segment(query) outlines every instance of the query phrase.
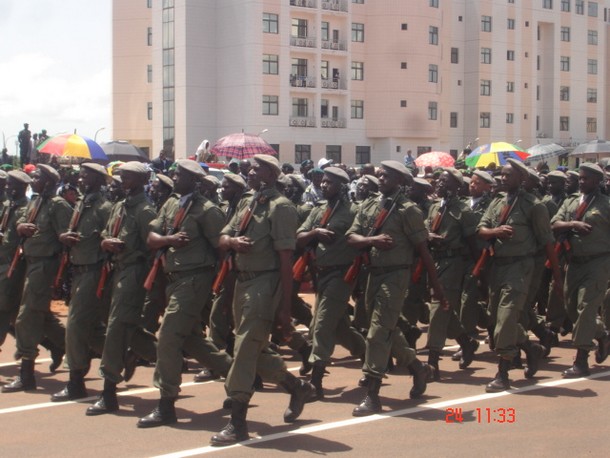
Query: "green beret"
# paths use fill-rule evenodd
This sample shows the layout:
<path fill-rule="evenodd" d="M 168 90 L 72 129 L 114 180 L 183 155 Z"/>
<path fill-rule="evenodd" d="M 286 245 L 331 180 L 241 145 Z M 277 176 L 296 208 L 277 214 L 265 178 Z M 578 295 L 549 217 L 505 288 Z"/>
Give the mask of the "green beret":
<path fill-rule="evenodd" d="M 381 162 L 381 167 L 389 171 L 395 172 L 401 175 L 407 179 L 411 177 L 412 179 L 412 176 L 408 169 L 401 162 L 393 160 L 387 160 Z"/>
<path fill-rule="evenodd" d="M 260 165 L 264 165 L 271 168 L 275 172 L 276 176 L 279 176 L 281 172 L 279 161 L 273 156 L 265 154 L 258 154 L 253 156 L 253 159 Z"/>
<path fill-rule="evenodd" d="M 556 170 L 548 173 L 547 176 L 549 178 L 555 178 L 560 179 L 565 181 L 567 179 L 567 175 L 562 172 L 558 170 Z"/>
<path fill-rule="evenodd" d="M 32 181 L 31 177 L 26 173 L 20 170 L 13 170 L 8 172 L 7 177 L 23 184 L 30 184 Z"/>
<path fill-rule="evenodd" d="M 149 173 L 149 168 L 144 164 L 138 161 L 129 161 L 120 166 L 118 170 L 120 173 L 125 172 L 129 172 L 138 174 L 145 175 Z"/>
<path fill-rule="evenodd" d="M 594 163 L 587 162 L 580 165 L 579 170 L 583 170 L 590 173 L 597 175 L 602 179 L 605 177 L 605 172 L 598 165 Z"/>
<path fill-rule="evenodd" d="M 512 158 L 510 158 L 506 160 L 507 164 L 510 165 L 521 174 L 522 179 L 524 179 L 528 176 L 529 172 L 527 166 L 525 166 L 522 162 Z"/>
<path fill-rule="evenodd" d="M 242 189 L 245 189 L 247 185 L 245 180 L 238 174 L 232 173 L 226 173 L 223 177 L 223 179 L 225 179 L 236 185 Z"/>
<path fill-rule="evenodd" d="M 46 164 L 37 164 L 37 168 L 45 175 L 50 179 L 55 182 L 57 182 L 60 180 L 60 176 L 56 169 Z"/>
<path fill-rule="evenodd" d="M 161 183 L 167 187 L 171 190 L 173 190 L 174 183 L 172 179 L 166 175 L 159 173 L 155 175 L 155 178 L 159 180 L 160 184 Z"/>
<path fill-rule="evenodd" d="M 458 182 L 460 186 L 464 184 L 464 178 L 462 173 L 456 169 L 452 167 L 446 167 L 442 170 L 448 173 Z"/>
<path fill-rule="evenodd" d="M 345 184 L 349 183 L 349 177 L 346 172 L 342 169 L 338 167 L 329 166 L 324 169 L 324 173 L 328 175 L 334 179 L 339 181 Z"/>
<path fill-rule="evenodd" d="M 485 171 L 481 170 L 475 170 L 472 175 L 475 175 L 480 178 L 484 181 L 491 185 L 495 184 L 495 181 L 492 175 Z"/>
<path fill-rule="evenodd" d="M 182 171 L 187 172 L 193 175 L 197 178 L 200 179 L 206 176 L 205 172 L 198 162 L 188 159 L 180 159 L 176 161 L 176 168 Z"/>

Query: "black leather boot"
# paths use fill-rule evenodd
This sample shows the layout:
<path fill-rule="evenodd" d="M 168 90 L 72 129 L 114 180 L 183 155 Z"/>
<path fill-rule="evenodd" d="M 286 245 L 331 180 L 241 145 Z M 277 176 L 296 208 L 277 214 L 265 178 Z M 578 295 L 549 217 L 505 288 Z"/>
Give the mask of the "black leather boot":
<path fill-rule="evenodd" d="M 304 376 L 311 371 L 313 366 L 309 361 L 309 358 L 311 354 L 312 348 L 311 344 L 307 343 L 301 347 L 298 352 L 302 359 L 302 363 L 299 369 L 299 375 Z"/>
<path fill-rule="evenodd" d="M 416 326 L 410 325 L 404 335 L 407 342 L 410 347 L 415 350 L 416 348 L 417 341 L 422 335 L 422 331 Z"/>
<path fill-rule="evenodd" d="M 213 446 L 225 446 L 232 445 L 236 443 L 248 440 L 249 438 L 246 419 L 248 404 L 234 400 L 232 400 L 232 408 L 231 418 L 228 424 L 217 434 L 211 437 L 210 444 Z"/>
<path fill-rule="evenodd" d="M 352 415 L 358 417 L 372 415 L 381 412 L 382 408 L 379 396 L 379 392 L 382 381 L 381 379 L 373 377 L 369 377 L 367 396 L 364 399 L 358 406 L 353 409 Z"/>
<path fill-rule="evenodd" d="M 52 395 L 50 400 L 53 402 L 63 402 L 85 398 L 88 396 L 84 381 L 85 371 L 70 370 L 69 380 L 65 388 L 59 392 Z"/>
<path fill-rule="evenodd" d="M 495 377 L 495 379 L 486 386 L 486 392 L 491 393 L 500 392 L 505 391 L 511 389 L 510 384 L 508 372 L 510 368 L 511 364 L 511 360 L 507 359 L 501 358 L 498 365 L 498 371 Z"/>
<path fill-rule="evenodd" d="M 52 342 L 49 338 L 45 337 L 40 344 L 42 346 L 50 352 L 52 360 L 51 364 L 49 365 L 49 369 L 51 373 L 55 373 L 61 364 L 63 360 L 65 353 L 65 349 L 59 347 Z"/>
<path fill-rule="evenodd" d="M 220 376 L 216 374 L 209 369 L 207 368 L 203 368 L 199 373 L 194 376 L 194 382 L 202 382 L 214 380 L 215 380 L 221 377 Z"/>
<path fill-rule="evenodd" d="M 88 408 L 86 412 L 86 416 L 96 416 L 117 411 L 119 408 L 116 392 L 116 384 L 105 379 L 104 384 L 104 388 L 97 402 Z"/>
<path fill-rule="evenodd" d="M 596 339 L 598 343 L 598 347 L 595 353 L 595 360 L 597 364 L 601 364 L 605 361 L 608 356 L 610 352 L 610 333 L 607 331 L 605 331 L 602 337 L 598 339 Z"/>
<path fill-rule="evenodd" d="M 36 382 L 34 374 L 34 367 L 35 361 L 28 359 L 22 359 L 20 370 L 20 375 L 15 378 L 12 382 L 2 387 L 2 392 L 9 393 L 23 391 L 32 391 L 36 389 Z"/>
<path fill-rule="evenodd" d="M 284 414 L 284 421 L 287 423 L 292 423 L 299 417 L 303 410 L 304 406 L 308 399 L 310 399 L 315 389 L 310 383 L 297 378 L 287 372 L 285 381 L 279 384 L 291 395 L 289 405 Z"/>
<path fill-rule="evenodd" d="M 527 340 L 525 343 L 520 346 L 526 354 L 526 358 L 527 366 L 525 369 L 524 374 L 526 378 L 532 378 L 537 373 L 539 366 L 540 360 L 542 359 L 545 352 L 545 347 L 539 344 Z"/>
<path fill-rule="evenodd" d="M 474 355 L 479 346 L 479 342 L 465 334 L 462 334 L 456 339 L 459 344 L 461 348 L 462 352 L 459 362 L 459 368 L 464 369 L 468 368 L 474 359 Z"/>
<path fill-rule="evenodd" d="M 495 349 L 495 343 L 494 336 L 495 328 L 491 327 L 489 328 L 487 328 L 488 334 L 488 341 L 489 349 L 492 351 L 496 350 Z"/>
<path fill-rule="evenodd" d="M 175 398 L 165 397 L 161 397 L 157 407 L 148 415 L 140 419 L 137 424 L 137 427 L 142 428 L 148 428 L 172 424 L 177 422 L 177 419 L 175 411 Z"/>
<path fill-rule="evenodd" d="M 429 350 L 428 360 L 428 364 L 432 369 L 430 377 L 428 381 L 430 382 L 435 381 L 440 381 L 440 371 L 439 366 L 440 352 L 435 350 Z"/>
<path fill-rule="evenodd" d="M 129 382 L 132 378 L 135 373 L 138 361 L 138 357 L 132 350 L 128 350 L 125 357 L 124 362 L 124 366 L 123 377 L 125 382 Z"/>
<path fill-rule="evenodd" d="M 427 382 L 433 370 L 431 366 L 423 363 L 420 360 L 416 359 L 408 366 L 409 371 L 413 376 L 413 386 L 410 391 L 410 399 L 416 399 L 420 397 L 425 393 L 427 386 Z"/>
<path fill-rule="evenodd" d="M 577 349 L 577 353 L 572 367 L 561 373 L 564 378 L 577 378 L 584 377 L 590 375 L 589 367 L 588 363 L 588 359 L 589 351 L 581 349 Z"/>
<path fill-rule="evenodd" d="M 367 374 L 364 374 L 358 381 L 358 386 L 361 387 L 368 387 L 370 378 L 369 378 Z"/>
<path fill-rule="evenodd" d="M 312 384 L 315 389 L 315 391 L 307 402 L 312 402 L 320 400 L 324 397 L 324 393 L 322 384 L 322 380 L 324 376 L 326 364 L 318 360 L 313 366 L 312 374 L 310 383 Z"/>
<path fill-rule="evenodd" d="M 539 340 L 540 345 L 542 345 L 545 349 L 543 356 L 545 358 L 549 356 L 551 351 L 551 348 L 558 345 L 558 338 L 556 333 L 547 327 L 546 327 L 544 323 L 539 323 L 531 330 L 534 334 Z"/>

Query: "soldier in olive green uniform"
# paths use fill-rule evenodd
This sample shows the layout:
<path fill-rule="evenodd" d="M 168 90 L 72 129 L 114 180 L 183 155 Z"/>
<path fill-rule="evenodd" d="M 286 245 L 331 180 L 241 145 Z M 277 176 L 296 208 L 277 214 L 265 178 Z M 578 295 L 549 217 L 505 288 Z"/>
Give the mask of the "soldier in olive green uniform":
<path fill-rule="evenodd" d="M 370 415 L 381 411 L 379 392 L 381 381 L 387 370 L 390 354 L 397 357 L 398 365 L 408 367 L 414 378 L 410 398 L 418 398 L 425 392 L 427 381 L 431 371 L 429 366 L 421 363 L 416 357 L 414 350 L 410 348 L 397 325 L 410 279 L 410 268 L 413 261 L 413 252 L 417 249 L 429 274 L 430 283 L 442 304 L 445 300 L 427 246 L 428 235 L 421 212 L 414 203 L 407 199 L 401 188 L 411 176 L 407 169 L 398 161 L 384 161 L 379 175 L 381 200 L 368 200 L 358 210 L 352 226 L 347 233 L 349 245 L 359 250 L 369 251 L 368 281 L 366 287 L 366 306 L 371 318 L 366 343 L 366 352 L 363 370 L 368 379 L 368 393 L 363 402 L 352 411 L 354 416 Z M 370 231 L 383 208 L 391 211 L 382 226 L 373 235 Z"/>
<path fill-rule="evenodd" d="M 598 343 L 595 360 L 599 365 L 607 358 L 610 347 L 610 337 L 598 314 L 603 304 L 605 292 L 610 276 L 610 203 L 608 197 L 600 192 L 599 184 L 604 178 L 604 171 L 596 164 L 586 163 L 580 166 L 579 174 L 580 196 L 568 197 L 552 221 L 555 235 L 568 234 L 571 251 L 565 277 L 564 294 L 568 316 L 574 324 L 573 343 L 577 350 L 576 358 L 572 367 L 562 373 L 565 378 L 589 376 L 588 353 L 595 349 L 594 338 Z M 577 211 L 583 214 L 577 219 Z"/>
<path fill-rule="evenodd" d="M 315 268 L 312 274 L 317 276 L 316 307 L 310 331 L 313 341 L 313 347 L 309 361 L 313 364 L 311 382 L 316 390 L 315 399 L 321 399 L 323 395 L 322 381 L 326 367 L 330 361 L 336 342 L 344 346 L 353 356 L 364 357 L 365 349 L 365 342 L 363 337 L 355 328 L 351 327 L 348 313 L 348 303 L 350 295 L 350 287 L 343 278 L 355 256 L 355 251 L 347 246 L 345 232 L 351 227 L 355 213 L 350 202 L 344 197 L 341 187 L 349 182 L 348 174 L 338 167 L 326 167 L 324 171 L 324 176 L 321 185 L 323 196 L 326 200 L 322 205 L 314 207 L 308 218 L 297 231 L 297 244 L 306 250 L 314 250 Z M 324 214 L 330 215 L 323 228 L 320 224 Z"/>
<path fill-rule="evenodd" d="M 462 352 L 459 367 L 465 370 L 472 362 L 479 343 L 467 335 L 456 313 L 460 306 L 464 273 L 464 253 L 467 249 L 470 258 L 478 258 L 476 245 L 474 241 L 476 230 L 476 217 L 468 205 L 461 201 L 457 192 L 463 184 L 463 175 L 455 168 L 447 168 L 442 172 L 437 184 L 437 193 L 442 200 L 432 205 L 426 223 L 429 233 L 428 237 L 431 254 L 434 260 L 439 280 L 442 285 L 449 308 L 445 307 L 436 301 L 432 301 L 430 307 L 430 322 L 427 345 L 429 349 L 428 364 L 432 366 L 434 371 L 433 376 L 434 380 L 440 380 L 439 359 L 447 338 L 456 339 Z"/>
<path fill-rule="evenodd" d="M 511 362 L 522 348 L 527 354 L 527 366 L 525 376 L 530 379 L 537 372 L 539 361 L 544 352 L 544 347 L 529 341 L 527 334 L 519 322 L 525 303 L 534 264 L 533 256 L 539 245 L 543 246 L 551 263 L 555 280 L 560 278 L 556 255 L 553 249 L 549 218 L 547 208 L 533 196 L 521 189 L 521 184 L 528 174 L 527 168 L 519 161 L 508 159 L 502 170 L 502 181 L 506 193 L 498 193 L 483 216 L 478 227 L 478 234 L 483 240 L 494 241 L 494 254 L 489 277 L 489 303 L 491 323 L 495 323 L 494 336 L 495 350 L 499 357 L 498 372 L 495 379 L 485 387 L 488 392 L 496 392 L 510 389 L 508 374 Z M 508 215 L 505 222 L 500 220 L 503 213 Z"/>
<path fill-rule="evenodd" d="M 161 323 L 157 348 L 157 359 L 153 381 L 155 386 L 160 389 L 161 396 L 158 407 L 138 422 L 138 427 L 154 427 L 176 422 L 175 401 L 180 391 L 182 362 L 182 350 L 199 355 L 207 354 L 208 358 L 204 363 L 222 375 L 228 374 L 232 359 L 204 337 L 200 317 L 204 303 L 203 299 L 210 295 L 216 267 L 218 241 L 224 222 L 224 215 L 220 209 L 197 191 L 198 184 L 205 174 L 198 162 L 186 159 L 176 161 L 174 192 L 180 195 L 180 199 L 169 199 L 159 212 L 159 216 L 152 223 L 147 242 L 150 248 L 156 250 L 167 250 L 164 270 L 168 278 L 167 293 L 168 303 Z M 184 215 L 181 221 L 176 221 L 177 215 Z"/>
<path fill-rule="evenodd" d="M 81 198 L 74 211 L 80 211 L 80 215 L 73 215 L 71 224 L 77 224 L 73 229 L 61 234 L 59 238 L 62 243 L 70 248 L 69 257 L 73 272 L 71 298 L 67 321 L 66 340 L 66 358 L 70 370 L 69 381 L 65 388 L 51 397 L 52 402 L 60 402 L 87 397 L 84 379 L 90 364 L 90 348 L 100 355 L 103 351 L 104 335 L 99 333 L 99 322 L 106 322 L 102 301 L 96 294 L 104 256 L 100 246 L 102 231 L 106 226 L 112 205 L 101 193 L 100 189 L 110 178 L 103 166 L 95 163 L 85 163 L 81 165 L 80 178 L 85 194 Z"/>
<path fill-rule="evenodd" d="M 20 238 L 16 230 L 16 222 L 24 215 L 28 202 L 25 193 L 28 185 L 32 180 L 27 174 L 21 171 L 9 171 L 8 176 L 8 199 L 2 202 L 2 212 L 0 218 L 0 291 L 3 291 L 0 295 L 0 348 L 4 342 L 10 326 L 14 322 L 20 305 L 25 277 L 25 261 L 20 262 L 10 278 L 6 277 Z"/>
<path fill-rule="evenodd" d="M 149 250 L 146 245 L 150 222 L 155 218 L 156 212 L 145 196 L 144 186 L 148 179 L 148 170 L 145 165 L 131 160 L 120 167 L 122 186 L 127 195 L 126 199 L 113 206 L 106 228 L 103 232 L 101 246 L 103 250 L 112 253 L 114 268 L 112 279 L 112 298 L 105 342 L 100 367 L 100 372 L 104 379 L 104 389 L 98 401 L 87 409 L 86 415 L 98 415 L 119 410 L 115 387 L 124 379 L 121 374 L 128 348 L 141 357 L 149 361 L 156 361 L 156 350 L 153 339 L 142 331 L 142 312 L 146 291 L 143 286 L 148 269 Z M 113 233 L 117 228 L 117 219 L 122 223 L 118 227 L 118 236 Z"/>
<path fill-rule="evenodd" d="M 221 249 L 235 252 L 236 282 L 233 303 L 236 339 L 234 353 L 234 363 L 226 379 L 225 388 L 232 401 L 231 420 L 225 428 L 211 439 L 211 444 L 217 446 L 228 445 L 248 439 L 246 419 L 248 404 L 253 392 L 253 383 L 257 373 L 265 380 L 281 384 L 291 395 L 290 404 L 284 415 L 284 422 L 293 422 L 299 417 L 306 401 L 314 389 L 309 383 L 301 381 L 288 372 L 282 358 L 268 349 L 268 340 L 276 314 L 285 336 L 291 334 L 290 313 L 293 281 L 292 276 L 292 261 L 297 225 L 297 217 L 294 205 L 277 191 L 275 184 L 280 172 L 279 164 L 276 158 L 266 155 L 255 155 L 251 173 L 257 174 L 263 186 L 250 202 L 248 207 L 238 212 L 229 224 L 223 229 L 220 244 Z M 244 232 L 239 231 L 244 215 L 251 210 L 252 217 Z"/>
<path fill-rule="evenodd" d="M 45 335 L 59 348 L 64 349 L 65 329 L 51 311 L 52 287 L 59 264 L 59 257 L 62 247 L 58 237 L 68 226 L 72 208 L 63 198 L 56 196 L 54 192 L 59 178 L 57 171 L 48 165 L 39 164 L 33 173 L 31 187 L 38 195 L 32 199 L 25 214 L 17 222 L 17 231 L 25 241 L 23 249 L 27 264 L 22 302 L 15 325 L 17 345 L 16 357 L 22 357 L 21 375 L 10 384 L 3 387 L 2 392 L 9 392 L 36 389 L 36 382 L 34 376 L 34 362 L 38 354 L 38 346 Z M 34 208 L 40 204 L 38 214 L 34 214 Z"/>

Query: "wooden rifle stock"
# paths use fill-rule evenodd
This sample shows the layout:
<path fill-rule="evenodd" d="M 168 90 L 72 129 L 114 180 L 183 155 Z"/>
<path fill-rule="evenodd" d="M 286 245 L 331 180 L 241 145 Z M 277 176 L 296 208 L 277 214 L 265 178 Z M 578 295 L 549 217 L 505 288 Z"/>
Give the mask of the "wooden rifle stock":
<path fill-rule="evenodd" d="M 481 253 L 481 254 L 474 267 L 472 272 L 472 276 L 477 277 L 479 277 L 482 270 L 485 265 L 490 254 L 490 247 L 485 247 Z"/>
<path fill-rule="evenodd" d="M 100 299 L 102 298 L 103 292 L 107 279 L 108 275 L 112 269 L 112 253 L 108 253 L 105 261 L 102 267 L 98 284 L 96 292 L 96 296 Z M 112 228 L 111 235 L 112 238 L 116 238 L 120 231 L 124 215 L 125 209 L 124 203 L 123 201 L 121 209 L 118 215 Z"/>
<path fill-rule="evenodd" d="M 440 226 L 447 207 L 447 198 L 441 206 L 432 223 L 431 226 L 430 232 L 435 233 L 440 229 Z M 416 266 L 412 274 L 412 283 L 418 283 L 421 278 L 424 268 L 424 263 L 422 258 L 420 257 Z"/>
<path fill-rule="evenodd" d="M 70 249 L 68 246 L 64 246 L 60 263 L 54 282 L 54 289 L 58 289 L 60 287 L 64 272 L 66 268 L 69 263 L 69 257 Z M 85 197 L 79 201 L 73 212 L 68 228 L 68 232 L 75 232 L 77 228 L 84 205 Z"/>
<path fill-rule="evenodd" d="M 23 247 L 27 238 L 28 237 L 21 237 L 20 241 L 14 255 L 8 271 L 7 272 L 7 278 L 11 278 L 23 254 Z M 29 215 L 27 219 L 27 223 L 34 223 L 36 219 L 42 204 L 43 199 L 42 196 L 38 196 Z"/>

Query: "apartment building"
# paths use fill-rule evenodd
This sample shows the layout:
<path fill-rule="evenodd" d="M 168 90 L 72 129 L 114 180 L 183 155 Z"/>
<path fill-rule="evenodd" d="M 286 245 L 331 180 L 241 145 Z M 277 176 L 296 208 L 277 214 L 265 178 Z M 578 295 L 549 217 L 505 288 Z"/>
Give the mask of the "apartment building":
<path fill-rule="evenodd" d="M 114 59 L 113 136 L 150 148 L 152 157 L 162 148 L 174 149 L 176 157 L 192 155 L 203 139 L 214 140 L 233 132 L 259 133 L 278 150 L 281 161 L 297 163 L 307 158 L 329 157 L 348 164 L 403 158 L 409 149 L 414 154 L 437 149 L 457 154 L 465 147 L 503 139 L 527 147 L 539 142 L 553 141 L 568 146 L 606 136 L 609 129 L 608 50 L 609 1 L 556 0 L 115 0 L 113 13 Z"/>

